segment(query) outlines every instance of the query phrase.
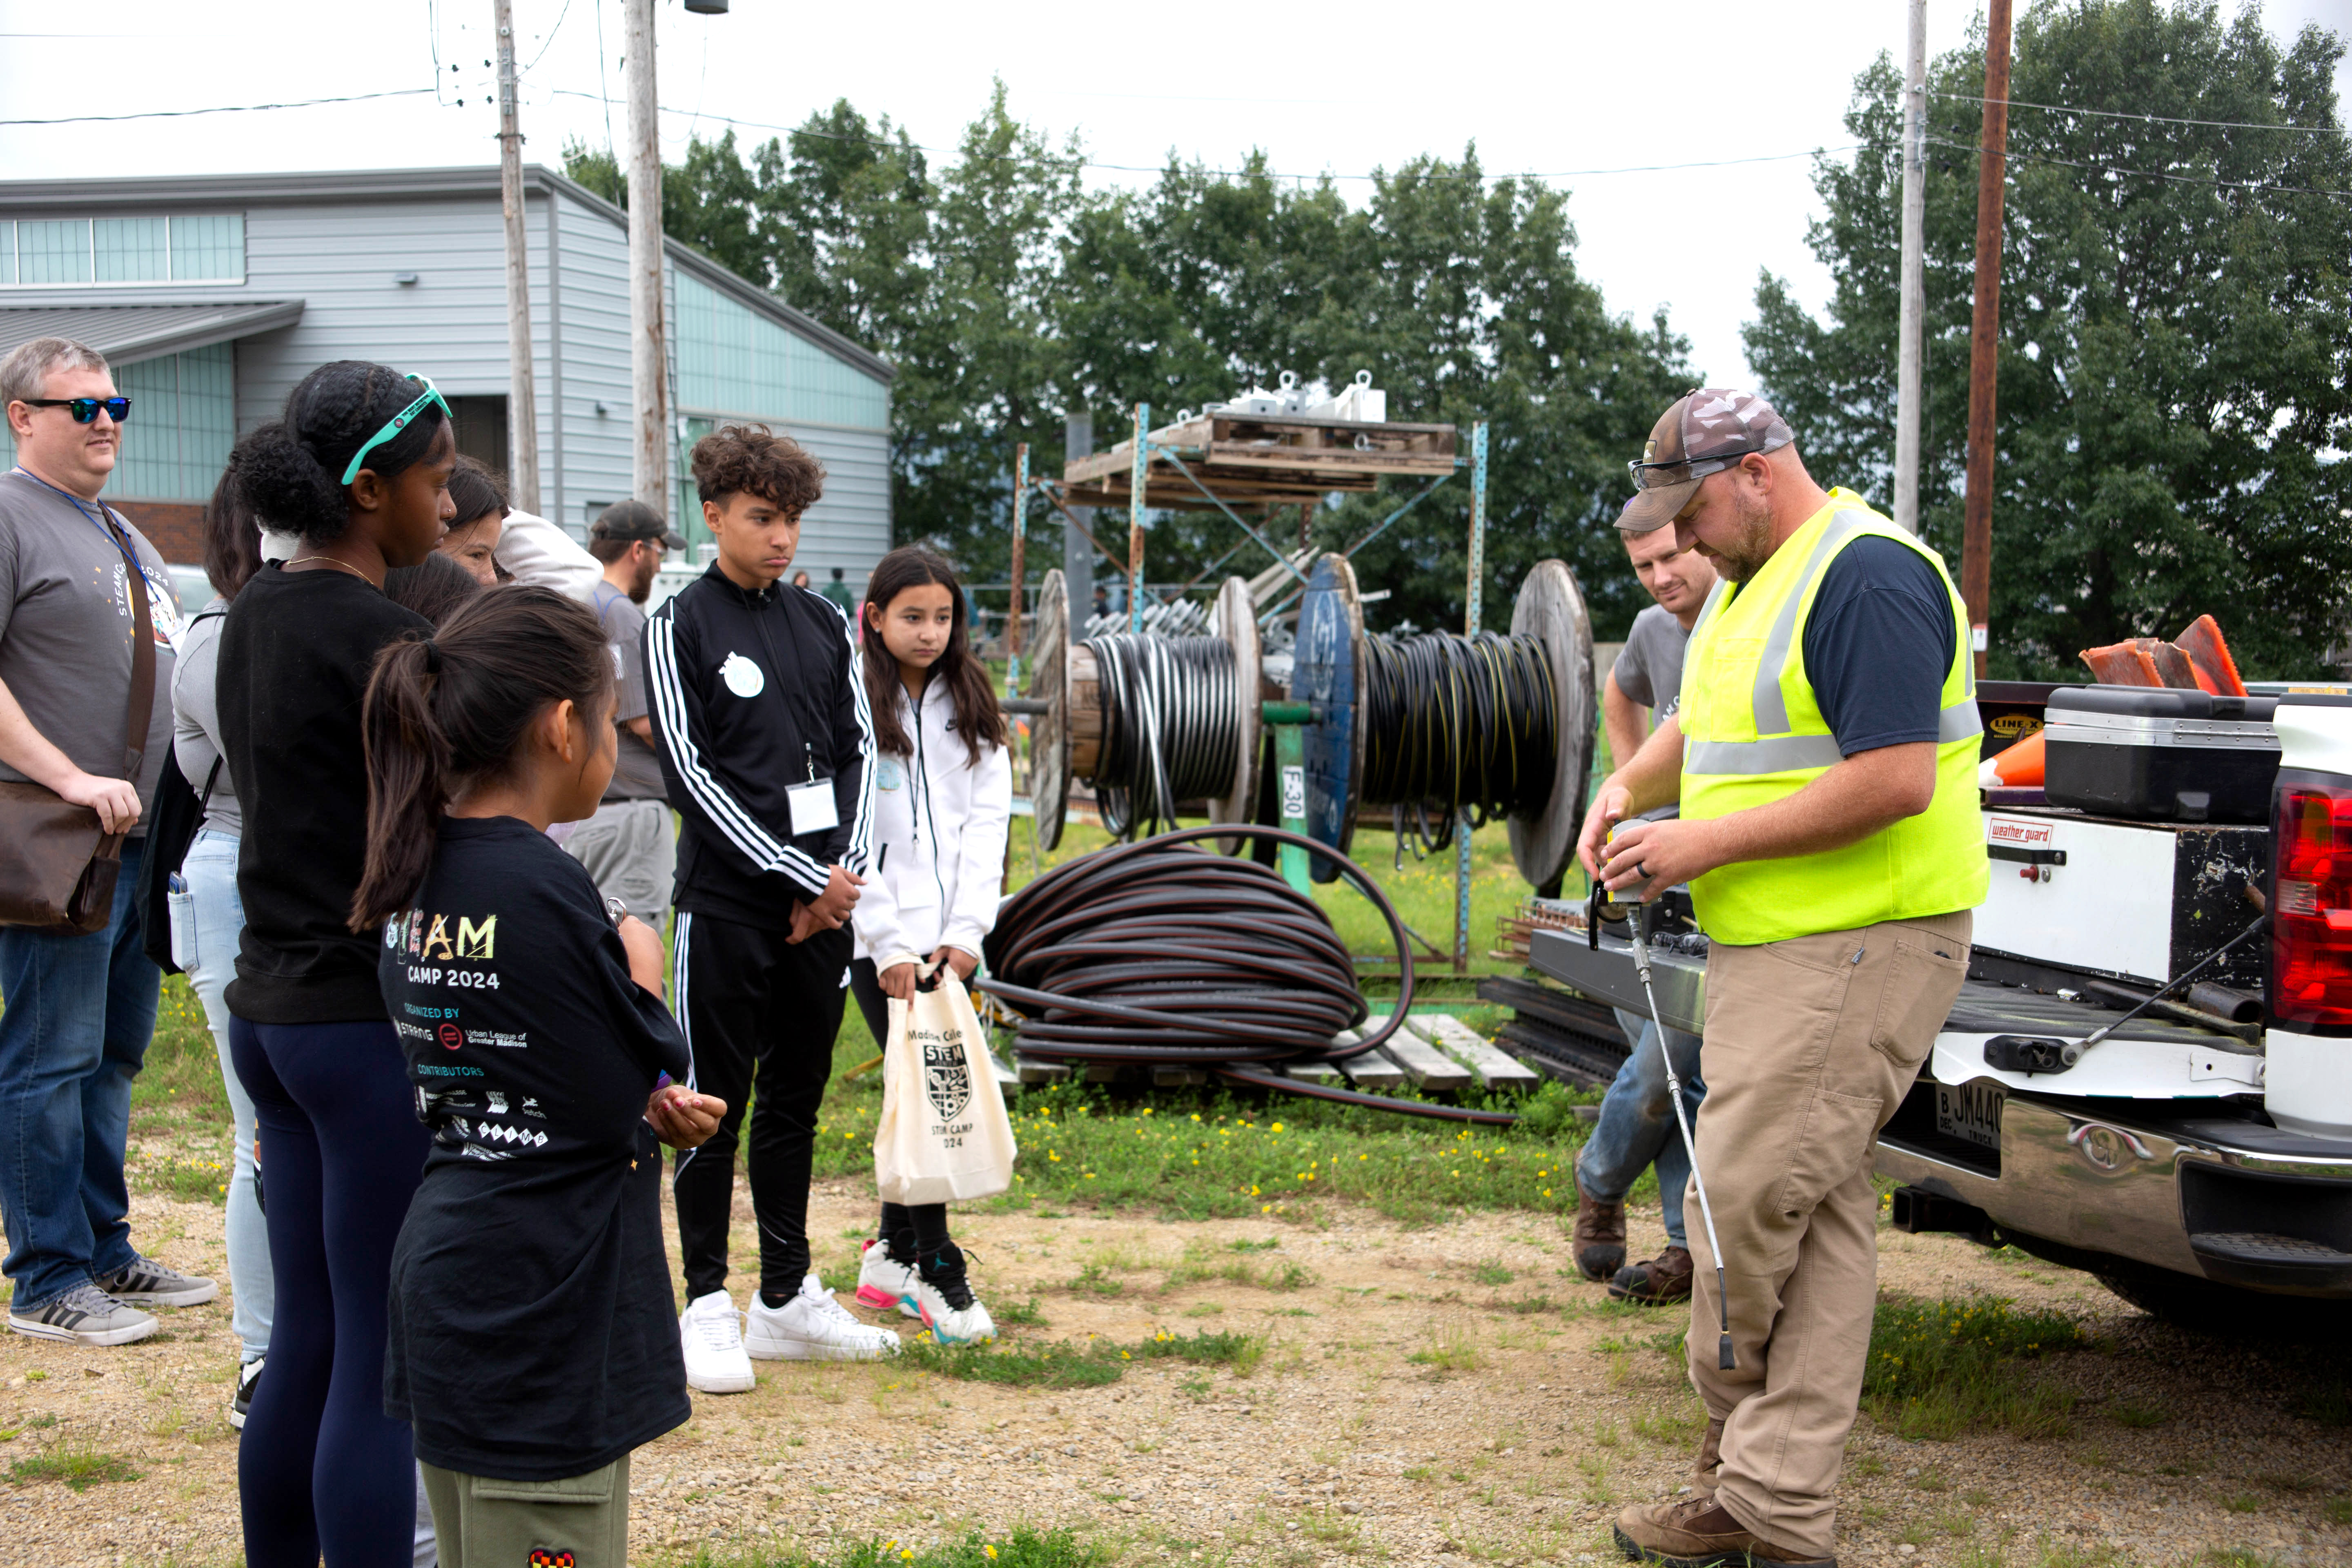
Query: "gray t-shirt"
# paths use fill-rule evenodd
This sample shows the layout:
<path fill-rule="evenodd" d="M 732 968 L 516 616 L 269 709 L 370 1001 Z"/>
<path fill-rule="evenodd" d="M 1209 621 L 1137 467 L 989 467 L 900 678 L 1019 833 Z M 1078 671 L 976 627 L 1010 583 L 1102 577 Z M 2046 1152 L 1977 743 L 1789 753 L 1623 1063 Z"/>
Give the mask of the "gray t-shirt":
<path fill-rule="evenodd" d="M 603 798 L 608 801 L 666 798 L 666 786 L 655 749 L 626 728 L 627 722 L 650 712 L 643 663 L 643 632 L 647 620 L 641 607 L 613 584 L 600 581 L 591 600 L 606 635 L 616 679 L 615 722 L 618 729 L 618 754 L 613 777 Z"/>
<path fill-rule="evenodd" d="M 1612 669 L 1619 689 L 1630 700 L 1649 710 L 1652 729 L 1678 710 L 1683 666 L 1689 634 L 1675 617 L 1662 605 L 1654 605 L 1639 612 Z M 1660 820 L 1678 816 L 1678 805 L 1669 805 L 1641 815 L 1640 820 Z"/>
<path fill-rule="evenodd" d="M 80 503 L 17 468 L 0 475 L 0 677 L 35 729 L 86 773 L 101 777 L 122 778 L 136 615 L 125 557 L 91 503 Z M 155 638 L 155 692 L 137 786 L 144 818 L 173 731 L 171 690 L 181 611 L 168 568 L 152 544 L 116 512 L 114 519 L 132 545 L 145 580 Z M 0 763 L 0 778 L 23 783 L 26 775 Z"/>
<path fill-rule="evenodd" d="M 1662 605 L 1653 605 L 1638 614 L 1612 668 L 1619 689 L 1634 703 L 1651 710 L 1652 729 L 1678 710 L 1684 658 L 1689 635 L 1677 619 Z"/>
<path fill-rule="evenodd" d="M 222 754 L 215 684 L 218 642 L 229 601 L 216 595 L 192 617 L 184 637 L 172 683 L 174 752 L 183 775 L 196 793 L 206 799 L 203 827 L 241 837 L 241 809 L 225 765 L 215 777 L 212 772 Z"/>

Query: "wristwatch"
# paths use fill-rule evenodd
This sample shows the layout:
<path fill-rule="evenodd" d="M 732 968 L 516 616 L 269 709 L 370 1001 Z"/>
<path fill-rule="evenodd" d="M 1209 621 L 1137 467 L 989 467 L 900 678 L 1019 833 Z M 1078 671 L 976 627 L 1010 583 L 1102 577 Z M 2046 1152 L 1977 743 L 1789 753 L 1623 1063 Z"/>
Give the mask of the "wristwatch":
<path fill-rule="evenodd" d="M 624 900 L 616 897 L 605 897 L 604 906 L 609 921 L 617 931 L 622 922 L 628 915 L 629 911 Z"/>

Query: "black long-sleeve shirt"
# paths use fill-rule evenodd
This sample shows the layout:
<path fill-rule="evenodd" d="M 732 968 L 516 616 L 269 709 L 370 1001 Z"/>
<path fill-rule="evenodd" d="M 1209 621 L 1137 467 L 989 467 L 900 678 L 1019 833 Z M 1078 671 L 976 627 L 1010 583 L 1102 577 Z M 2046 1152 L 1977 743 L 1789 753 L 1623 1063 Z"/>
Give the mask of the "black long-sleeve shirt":
<path fill-rule="evenodd" d="M 363 578 L 335 568 L 293 574 L 273 564 L 256 574 L 229 606 L 219 641 L 215 688 L 227 768 L 245 812 L 237 879 L 246 918 L 227 1005 L 239 1017 L 272 1025 L 380 1020 L 387 1016 L 376 975 L 376 933 L 352 931 L 345 921 L 363 868 L 367 788 L 361 708 L 376 654 L 409 633 L 430 636 L 430 622 L 391 601 Z"/>
<path fill-rule="evenodd" d="M 842 610 L 814 593 L 777 584 L 758 592 L 739 587 L 714 564 L 650 616 L 645 633 L 645 665 L 656 741 L 669 800 L 682 816 L 674 902 L 682 910 L 770 929 L 788 928 L 793 906 L 822 895 L 833 864 L 865 873 L 871 847 L 873 739 L 854 629 Z M 837 824 L 826 829 L 795 833 L 787 793 L 812 781 L 831 780 Z"/>

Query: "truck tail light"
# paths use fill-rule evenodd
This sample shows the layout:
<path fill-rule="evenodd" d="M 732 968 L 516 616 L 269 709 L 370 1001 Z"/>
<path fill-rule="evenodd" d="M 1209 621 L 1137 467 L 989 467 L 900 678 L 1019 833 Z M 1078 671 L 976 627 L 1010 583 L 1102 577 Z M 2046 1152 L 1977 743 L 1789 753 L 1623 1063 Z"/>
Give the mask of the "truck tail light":
<path fill-rule="evenodd" d="M 2270 1002 L 2273 1016 L 2288 1026 L 2352 1028 L 2352 780 L 2341 785 L 2283 782 L 2276 798 Z"/>

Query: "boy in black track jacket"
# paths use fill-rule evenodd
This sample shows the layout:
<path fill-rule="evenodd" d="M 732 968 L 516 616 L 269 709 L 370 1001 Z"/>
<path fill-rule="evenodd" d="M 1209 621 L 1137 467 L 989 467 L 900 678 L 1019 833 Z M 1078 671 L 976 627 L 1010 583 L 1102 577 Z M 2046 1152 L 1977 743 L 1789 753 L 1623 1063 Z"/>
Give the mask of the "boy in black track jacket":
<path fill-rule="evenodd" d="M 682 817 L 676 880 L 672 1001 L 685 1026 L 694 1087 L 732 1107 L 711 1139 L 677 1159 L 673 1183 L 689 1305 L 679 1321 L 689 1384 L 705 1393 L 744 1392 L 755 1384 L 749 1359 L 872 1359 L 897 1350 L 897 1336 L 853 1318 L 812 1274 L 805 1225 L 815 1124 L 845 1001 L 853 936 L 846 923 L 869 857 L 873 741 L 852 628 L 842 611 L 814 594 L 785 585 L 804 510 L 821 495 L 823 468 L 797 444 L 757 427 L 726 426 L 698 443 L 690 458 L 706 520 L 719 542 L 719 560 L 647 620 L 644 661 L 667 796 Z M 724 1287 L 735 1153 L 746 1103 L 754 1104 L 746 1158 L 761 1248 L 761 1279 L 744 1331 Z"/>

